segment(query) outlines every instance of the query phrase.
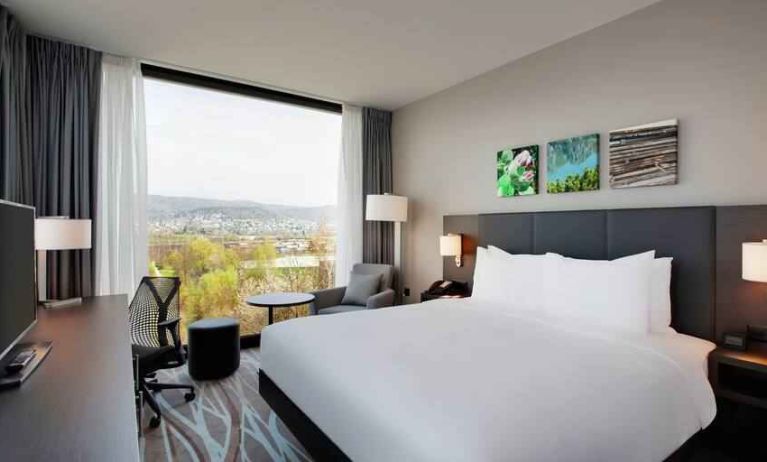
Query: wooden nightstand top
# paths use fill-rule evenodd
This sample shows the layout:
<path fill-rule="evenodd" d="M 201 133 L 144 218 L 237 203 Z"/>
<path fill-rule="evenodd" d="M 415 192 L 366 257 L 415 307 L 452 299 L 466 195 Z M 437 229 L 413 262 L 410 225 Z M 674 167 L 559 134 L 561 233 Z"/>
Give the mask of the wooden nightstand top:
<path fill-rule="evenodd" d="M 421 292 L 421 302 L 432 300 L 441 299 L 451 299 L 464 298 L 468 297 L 468 294 L 447 295 L 437 296 L 430 295 L 427 291 Z"/>
<path fill-rule="evenodd" d="M 767 373 L 767 344 L 751 342 L 747 351 L 737 351 L 719 347 L 710 354 L 712 360 L 718 361 L 718 362 L 746 368 Z"/>

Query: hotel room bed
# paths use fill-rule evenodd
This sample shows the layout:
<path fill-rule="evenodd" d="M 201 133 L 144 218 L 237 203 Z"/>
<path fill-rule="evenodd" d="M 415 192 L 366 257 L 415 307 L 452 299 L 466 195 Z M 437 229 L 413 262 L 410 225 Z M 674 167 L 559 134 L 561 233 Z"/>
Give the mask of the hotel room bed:
<path fill-rule="evenodd" d="M 620 335 L 599 332 L 556 320 L 505 311 L 488 302 L 469 299 L 437 300 L 416 305 L 300 319 L 270 326 L 262 332 L 262 370 L 282 392 L 352 460 L 369 461 L 416 460 L 515 460 L 662 461 L 713 420 L 717 408 L 707 379 L 706 356 L 715 346 L 710 342 L 682 334 Z"/>

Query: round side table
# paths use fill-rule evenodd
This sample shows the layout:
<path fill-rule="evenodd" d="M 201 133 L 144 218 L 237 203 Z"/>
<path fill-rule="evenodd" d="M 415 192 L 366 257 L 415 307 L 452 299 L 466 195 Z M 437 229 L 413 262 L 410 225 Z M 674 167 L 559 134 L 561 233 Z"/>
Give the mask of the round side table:
<path fill-rule="evenodd" d="M 256 307 L 264 307 L 268 309 L 268 323 L 270 326 L 273 322 L 273 316 L 274 308 L 281 307 L 289 307 L 307 304 L 312 302 L 315 298 L 313 294 L 303 293 L 288 292 L 286 293 L 273 293 L 250 296 L 245 301 L 248 305 Z"/>

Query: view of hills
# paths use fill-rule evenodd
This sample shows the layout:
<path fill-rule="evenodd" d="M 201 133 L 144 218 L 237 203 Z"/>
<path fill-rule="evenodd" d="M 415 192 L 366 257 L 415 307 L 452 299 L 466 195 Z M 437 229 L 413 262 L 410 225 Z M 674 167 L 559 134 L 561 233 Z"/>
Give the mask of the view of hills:
<path fill-rule="evenodd" d="M 245 235 L 278 234 L 300 235 L 313 232 L 322 224 L 333 227 L 335 223 L 335 206 L 315 206 L 305 207 L 268 204 L 239 200 L 226 200 L 155 195 L 148 195 L 148 220 L 152 231 L 168 233 L 201 233 L 205 234 L 230 233 Z"/>
<path fill-rule="evenodd" d="M 193 214 L 220 214 L 236 219 L 250 218 L 255 219 L 270 219 L 289 218 L 317 222 L 324 220 L 333 223 L 335 218 L 335 206 L 317 206 L 303 207 L 269 204 L 240 200 L 226 200 L 156 195 L 148 195 L 148 217 L 150 221 Z"/>

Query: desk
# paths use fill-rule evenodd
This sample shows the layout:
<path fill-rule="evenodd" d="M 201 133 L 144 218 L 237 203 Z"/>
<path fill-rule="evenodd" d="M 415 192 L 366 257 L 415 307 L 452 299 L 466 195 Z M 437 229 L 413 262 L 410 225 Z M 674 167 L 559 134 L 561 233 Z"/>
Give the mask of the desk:
<path fill-rule="evenodd" d="M 133 390 L 132 365 L 126 295 L 86 298 L 82 305 L 50 310 L 38 309 L 38 324 L 23 341 L 53 341 L 52 349 L 47 357 L 20 388 L 0 392 L 0 460 L 49 461 L 139 461 L 139 454 Z"/>

